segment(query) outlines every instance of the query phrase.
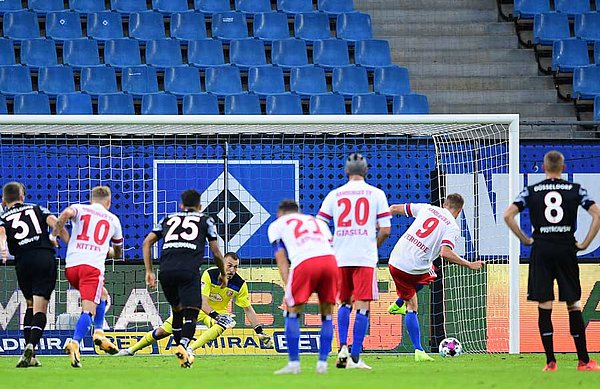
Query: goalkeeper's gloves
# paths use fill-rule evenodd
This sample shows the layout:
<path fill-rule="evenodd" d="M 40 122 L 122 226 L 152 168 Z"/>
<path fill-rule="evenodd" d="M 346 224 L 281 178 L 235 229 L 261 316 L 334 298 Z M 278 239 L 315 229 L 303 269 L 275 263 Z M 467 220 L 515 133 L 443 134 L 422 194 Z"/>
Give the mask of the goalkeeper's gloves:
<path fill-rule="evenodd" d="M 210 316 L 215 320 L 216 324 L 220 326 L 224 329 L 232 328 L 236 326 L 236 322 L 233 317 L 233 316 L 225 314 L 219 314 L 214 311 L 208 315 Z M 213 312 L 217 313 L 214 316 Z"/>
<path fill-rule="evenodd" d="M 260 324 L 256 326 L 255 325 L 254 330 L 258 337 L 261 345 L 262 347 L 270 349 L 274 347 L 272 339 L 269 335 L 263 332 L 263 328 Z"/>

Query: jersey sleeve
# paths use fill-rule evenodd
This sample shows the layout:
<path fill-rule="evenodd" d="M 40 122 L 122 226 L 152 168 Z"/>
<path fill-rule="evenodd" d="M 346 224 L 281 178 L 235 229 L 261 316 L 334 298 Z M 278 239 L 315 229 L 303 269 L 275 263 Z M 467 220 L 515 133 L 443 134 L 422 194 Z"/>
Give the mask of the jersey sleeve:
<path fill-rule="evenodd" d="M 331 191 L 326 197 L 323 202 L 320 208 L 316 217 L 328 223 L 332 222 L 334 210 L 334 197 Z"/>
<path fill-rule="evenodd" d="M 589 195 L 587 190 L 580 186 L 578 195 L 579 197 L 579 203 L 585 210 L 589 210 L 590 207 L 595 204 L 595 201 Z"/>
<path fill-rule="evenodd" d="M 163 234 L 163 229 L 165 218 L 162 218 L 152 230 L 153 233 L 160 239 L 162 238 Z"/>
<path fill-rule="evenodd" d="M 390 210 L 389 204 L 386 197 L 385 192 L 381 191 L 377 201 L 377 221 L 380 227 L 391 227 L 391 222 L 392 216 Z"/>
<path fill-rule="evenodd" d="M 54 214 L 47 208 L 42 206 L 38 206 L 40 212 L 43 217 L 48 218 L 46 217 L 51 216 Z"/>
<path fill-rule="evenodd" d="M 208 297 L 210 296 L 211 282 L 210 274 L 209 274 L 208 270 L 207 270 L 203 272 L 201 279 L 201 292 L 202 296 Z"/>
<path fill-rule="evenodd" d="M 416 218 L 421 210 L 426 207 L 428 206 L 428 204 L 416 203 L 406 203 L 405 206 L 405 212 L 407 216 Z"/>
<path fill-rule="evenodd" d="M 441 245 L 444 245 L 449 247 L 454 250 L 457 241 L 460 234 L 460 231 L 457 226 L 454 225 L 448 228 L 447 228 L 442 237 Z"/>
<path fill-rule="evenodd" d="M 208 242 L 217 240 L 218 237 L 217 230 L 215 223 L 212 217 L 208 216 L 206 219 L 207 231 L 206 237 Z"/>
<path fill-rule="evenodd" d="M 514 200 L 513 204 L 517 206 L 519 210 L 519 212 L 522 212 L 528 205 L 529 194 L 529 190 L 528 187 L 525 187 Z"/>
<path fill-rule="evenodd" d="M 241 308 L 246 308 L 250 306 L 251 306 L 247 284 L 248 283 L 244 282 L 235 298 L 235 305 L 236 305 Z"/>
<path fill-rule="evenodd" d="M 119 219 L 117 218 L 116 217 L 114 224 L 115 230 L 111 240 L 112 245 L 117 246 L 122 246 L 124 241 L 122 230 L 122 227 Z"/>
<path fill-rule="evenodd" d="M 279 223 L 276 221 L 272 223 L 271 223 L 268 228 L 268 235 L 269 243 L 272 244 L 276 243 L 277 241 L 281 240 L 281 237 L 280 232 L 278 226 Z"/>

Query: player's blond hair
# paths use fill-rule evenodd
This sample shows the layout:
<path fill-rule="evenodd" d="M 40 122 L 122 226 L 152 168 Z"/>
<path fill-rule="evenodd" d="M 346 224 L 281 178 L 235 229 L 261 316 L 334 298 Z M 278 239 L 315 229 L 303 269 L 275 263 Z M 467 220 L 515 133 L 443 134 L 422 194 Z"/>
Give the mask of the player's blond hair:
<path fill-rule="evenodd" d="M 92 189 L 91 194 L 91 201 L 94 202 L 103 202 L 110 199 L 111 197 L 111 191 L 109 187 L 107 186 L 97 186 Z"/>
<path fill-rule="evenodd" d="M 457 211 L 462 209 L 464 205 L 464 198 L 458 193 L 452 193 L 447 196 L 444 202 L 444 207 L 447 208 L 457 210 Z"/>
<path fill-rule="evenodd" d="M 544 156 L 544 171 L 551 173 L 562 173 L 564 166 L 564 155 L 560 152 L 556 150 L 548 151 Z"/>

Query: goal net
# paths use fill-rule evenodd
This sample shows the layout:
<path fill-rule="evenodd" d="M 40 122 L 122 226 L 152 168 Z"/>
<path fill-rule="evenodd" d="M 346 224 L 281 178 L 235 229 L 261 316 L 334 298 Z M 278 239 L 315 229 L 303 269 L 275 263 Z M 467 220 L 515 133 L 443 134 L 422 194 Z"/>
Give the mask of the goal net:
<path fill-rule="evenodd" d="M 242 259 L 239 272 L 248 284 L 254 309 L 276 343 L 274 350 L 262 349 L 242 309 L 232 304 L 230 311 L 236 315 L 237 326 L 197 352 L 209 354 L 274 354 L 286 352 L 281 306 L 284 292 L 265 231 L 275 218 L 277 203 L 284 198 L 296 198 L 305 213 L 315 215 L 328 191 L 344 183 L 344 159 L 350 152 L 362 152 L 369 164 L 368 182 L 384 190 L 390 204 L 411 202 L 439 204 L 448 193 L 459 192 L 467 201 L 458 221 L 463 230 L 456 250 L 468 260 L 484 259 L 488 265 L 478 273 L 437 260 L 438 281 L 418 293 L 423 345 L 434 353 L 443 337 L 458 337 L 466 352 L 518 352 L 518 279 L 510 276 L 519 255 L 499 215 L 514 195 L 518 166 L 518 117 L 509 115 L 489 117 L 315 117 L 298 119 L 265 117 L 173 118 L 123 118 L 116 122 L 99 124 L 99 117 L 52 118 L 54 124 L 37 124 L 13 117 L 0 130 L 0 167 L 2 183 L 15 180 L 25 184 L 27 201 L 44 205 L 57 214 L 69 204 L 87 201 L 91 187 L 108 184 L 113 192 L 112 211 L 120 217 L 125 237 L 125 260 L 107 264 L 106 286 L 112 296 L 105 323 L 107 334 L 122 348 L 128 347 L 171 314 L 162 292 L 145 288 L 141 248 L 144 237 L 161 217 L 177 209 L 180 192 L 191 187 L 200 191 L 203 209 L 216 219 L 221 249 L 236 252 Z M 391 249 L 413 220 L 406 217 L 394 217 L 391 236 L 381 249 L 378 273 L 380 300 L 372 304 L 369 333 L 364 345 L 365 352 L 413 352 L 401 316 L 388 315 L 386 308 L 396 299 L 395 288 L 386 266 Z M 64 279 L 64 260 L 60 260 L 59 280 L 50 304 L 47 330 L 40 346 L 40 354 L 59 354 L 70 335 L 79 310 L 79 296 Z M 10 264 L 0 268 L 0 355 L 20 354 L 25 344 L 19 332 L 26 306 L 17 286 L 14 268 Z M 318 350 L 320 318 L 315 298 L 311 299 L 303 316 L 301 350 L 307 352 Z M 169 350 L 172 340 L 166 339 L 139 353 L 159 354 Z M 83 353 L 96 354 L 90 338 L 85 338 Z M 202 271 L 213 265 L 207 251 Z M 64 258 L 66 249 L 60 248 L 57 257 Z"/>

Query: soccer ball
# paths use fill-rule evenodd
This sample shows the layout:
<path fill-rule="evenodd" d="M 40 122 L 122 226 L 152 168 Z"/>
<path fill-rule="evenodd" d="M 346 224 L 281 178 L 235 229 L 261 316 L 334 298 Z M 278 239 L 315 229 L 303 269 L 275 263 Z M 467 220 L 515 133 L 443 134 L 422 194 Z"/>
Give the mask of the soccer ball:
<path fill-rule="evenodd" d="M 455 338 L 450 337 L 442 340 L 439 346 L 439 352 L 442 357 L 455 357 L 459 356 L 462 352 L 462 346 L 460 342 Z"/>

